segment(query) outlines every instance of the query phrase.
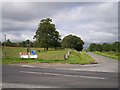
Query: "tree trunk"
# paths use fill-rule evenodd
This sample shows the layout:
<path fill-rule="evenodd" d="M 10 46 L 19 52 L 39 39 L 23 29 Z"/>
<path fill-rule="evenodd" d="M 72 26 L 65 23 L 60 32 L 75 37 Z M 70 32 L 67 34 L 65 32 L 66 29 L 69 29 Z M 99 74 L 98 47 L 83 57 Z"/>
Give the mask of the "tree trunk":
<path fill-rule="evenodd" d="M 57 50 L 57 47 L 55 47 L 55 50 Z"/>
<path fill-rule="evenodd" d="M 46 47 L 47 52 L 48 51 L 48 47 Z"/>

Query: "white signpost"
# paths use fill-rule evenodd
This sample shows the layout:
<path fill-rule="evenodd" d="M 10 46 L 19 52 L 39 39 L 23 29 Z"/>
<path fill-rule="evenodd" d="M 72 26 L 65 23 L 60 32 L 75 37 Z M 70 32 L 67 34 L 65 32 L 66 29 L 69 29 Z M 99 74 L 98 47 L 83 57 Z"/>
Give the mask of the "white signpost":
<path fill-rule="evenodd" d="M 37 56 L 35 51 L 33 49 L 32 52 L 31 51 L 30 45 L 31 47 L 30 42 L 29 40 L 29 43 L 27 45 L 27 52 L 20 52 L 19 54 L 21 59 L 22 58 L 26 59 L 30 58 L 35 59 L 39 57 Z M 31 54 L 29 53 L 31 52 Z"/>
<path fill-rule="evenodd" d="M 36 55 L 30 55 L 30 53 L 28 54 L 25 52 L 21 52 L 20 54 L 19 52 L 20 58 L 24 58 L 25 59 L 30 58 L 35 59 L 39 57 Z"/>

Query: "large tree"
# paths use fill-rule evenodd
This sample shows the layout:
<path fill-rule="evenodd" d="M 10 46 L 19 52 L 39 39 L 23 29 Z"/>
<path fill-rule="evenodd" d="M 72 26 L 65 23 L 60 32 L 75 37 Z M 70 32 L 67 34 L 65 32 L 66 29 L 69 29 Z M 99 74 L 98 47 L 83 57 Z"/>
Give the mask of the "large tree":
<path fill-rule="evenodd" d="M 98 44 L 92 43 L 89 45 L 89 51 L 96 51 L 96 45 Z"/>
<path fill-rule="evenodd" d="M 108 43 L 99 44 L 91 43 L 89 47 L 89 51 L 113 51 L 120 52 L 120 42 L 115 42 L 110 44 Z"/>
<path fill-rule="evenodd" d="M 58 31 L 56 31 L 55 24 L 52 23 L 52 19 L 48 18 L 44 19 L 42 19 L 39 24 L 38 27 L 38 28 L 36 32 L 36 36 L 35 34 L 34 39 L 36 39 L 36 44 L 37 46 L 46 48 L 47 51 L 49 47 L 55 47 L 59 46 L 60 40 L 60 36 Z"/>
<path fill-rule="evenodd" d="M 84 43 L 81 39 L 81 38 L 73 35 L 69 35 L 67 36 L 66 36 L 63 38 L 62 45 L 64 48 L 68 48 L 75 49 L 78 51 L 82 51 Z"/>
<path fill-rule="evenodd" d="M 113 51 L 120 52 L 120 42 L 115 42 L 111 44 L 111 50 Z"/>
<path fill-rule="evenodd" d="M 110 51 L 111 49 L 110 44 L 106 43 L 103 43 L 102 47 L 102 51 Z"/>
<path fill-rule="evenodd" d="M 19 43 L 19 46 L 23 47 L 27 47 L 29 45 L 31 47 L 33 47 L 33 42 L 28 39 L 25 41 L 23 41 Z"/>
<path fill-rule="evenodd" d="M 96 51 L 102 51 L 102 45 L 100 44 L 96 44 Z"/>
<path fill-rule="evenodd" d="M 5 43 L 4 41 L 2 44 L 2 46 L 6 46 L 4 45 L 8 46 L 12 46 L 13 43 L 9 40 L 11 39 L 7 39 Z"/>

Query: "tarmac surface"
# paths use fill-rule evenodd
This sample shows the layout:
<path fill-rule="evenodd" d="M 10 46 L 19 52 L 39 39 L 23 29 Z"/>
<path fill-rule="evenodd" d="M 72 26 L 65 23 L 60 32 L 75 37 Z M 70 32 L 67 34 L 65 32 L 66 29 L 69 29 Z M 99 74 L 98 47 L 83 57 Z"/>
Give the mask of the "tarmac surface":
<path fill-rule="evenodd" d="M 45 64 L 47 63 L 39 64 L 22 64 L 4 65 L 2 67 L 2 88 L 118 88 L 118 62 L 119 61 L 115 60 L 91 53 L 88 52 L 87 54 L 94 58 L 98 63 L 98 64 L 80 65 L 62 64 Z"/>

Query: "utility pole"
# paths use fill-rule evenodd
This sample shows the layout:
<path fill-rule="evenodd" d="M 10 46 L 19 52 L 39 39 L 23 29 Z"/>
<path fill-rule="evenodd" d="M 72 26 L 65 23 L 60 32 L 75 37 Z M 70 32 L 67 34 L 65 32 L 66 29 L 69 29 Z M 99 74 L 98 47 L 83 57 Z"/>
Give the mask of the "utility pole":
<path fill-rule="evenodd" d="M 30 58 L 30 48 L 31 44 L 30 43 L 30 39 L 27 45 L 27 50 L 28 58 Z"/>
<path fill-rule="evenodd" d="M 4 35 L 5 41 L 5 45 L 4 48 L 5 46 L 4 50 L 5 58 L 6 56 L 6 35 Z"/>

